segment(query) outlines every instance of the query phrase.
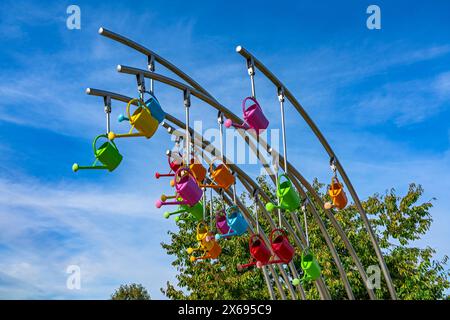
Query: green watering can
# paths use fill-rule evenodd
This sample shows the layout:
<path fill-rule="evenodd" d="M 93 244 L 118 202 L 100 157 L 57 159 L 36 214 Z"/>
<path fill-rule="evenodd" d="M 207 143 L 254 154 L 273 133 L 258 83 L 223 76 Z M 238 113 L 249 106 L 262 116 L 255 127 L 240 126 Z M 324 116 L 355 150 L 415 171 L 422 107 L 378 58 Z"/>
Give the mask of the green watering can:
<path fill-rule="evenodd" d="M 175 218 L 175 221 L 185 220 L 194 221 L 199 221 L 203 220 L 203 205 L 201 201 L 191 207 L 191 206 L 187 205 L 179 205 L 178 210 L 173 212 L 166 212 L 165 211 L 164 216 L 167 220 L 170 216 L 174 215 L 177 215 Z M 176 214 L 183 214 L 184 213 L 188 213 L 187 217 L 182 217 L 179 215 Z"/>
<path fill-rule="evenodd" d="M 321 274 L 321 270 L 320 266 L 312 253 L 308 250 L 307 249 L 305 254 L 305 252 L 302 253 L 301 260 L 301 267 L 304 273 L 304 275 L 302 279 L 302 281 L 313 281 L 319 278 Z"/>
<path fill-rule="evenodd" d="M 76 163 L 73 164 L 72 169 L 75 172 L 81 169 L 106 169 L 112 172 L 122 162 L 123 156 L 119 152 L 114 142 L 109 140 L 105 142 L 97 149 L 96 146 L 97 140 L 100 138 L 104 138 L 108 139 L 107 135 L 103 134 L 96 137 L 93 142 L 93 147 L 94 155 L 96 159 L 91 166 L 80 166 Z M 104 165 L 95 165 L 98 161 Z"/>
<path fill-rule="evenodd" d="M 294 187 L 293 188 L 292 183 L 285 173 L 279 176 L 278 180 L 277 191 L 276 193 L 279 200 L 280 205 L 276 205 L 270 202 L 266 204 L 266 210 L 270 212 L 274 210 L 275 208 L 279 208 L 290 212 L 295 210 L 300 207 L 300 198 Z M 284 177 L 286 180 L 281 183 L 281 179 Z"/>

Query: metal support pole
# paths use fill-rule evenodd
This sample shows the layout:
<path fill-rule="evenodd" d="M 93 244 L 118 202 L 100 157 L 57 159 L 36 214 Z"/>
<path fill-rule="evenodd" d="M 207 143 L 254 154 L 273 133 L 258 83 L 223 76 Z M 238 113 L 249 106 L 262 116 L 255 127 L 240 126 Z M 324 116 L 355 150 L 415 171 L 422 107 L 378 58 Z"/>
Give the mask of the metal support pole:
<path fill-rule="evenodd" d="M 109 96 L 104 96 L 104 111 L 106 115 L 106 133 L 108 134 L 110 131 L 110 123 L 111 105 L 111 97 Z"/>
<path fill-rule="evenodd" d="M 277 91 L 278 91 L 278 98 L 280 102 L 281 117 L 282 125 L 282 136 L 283 146 L 284 166 L 284 171 L 287 175 L 288 172 L 287 159 L 287 147 L 286 138 L 285 119 L 284 104 L 285 98 L 284 93 L 284 89 L 283 87 L 279 87 Z"/>
<path fill-rule="evenodd" d="M 224 124 L 223 118 L 223 114 L 220 110 L 218 113 L 218 120 L 220 136 L 220 144 L 221 158 L 223 162 L 225 158 L 224 152 L 223 135 L 223 122 Z"/>

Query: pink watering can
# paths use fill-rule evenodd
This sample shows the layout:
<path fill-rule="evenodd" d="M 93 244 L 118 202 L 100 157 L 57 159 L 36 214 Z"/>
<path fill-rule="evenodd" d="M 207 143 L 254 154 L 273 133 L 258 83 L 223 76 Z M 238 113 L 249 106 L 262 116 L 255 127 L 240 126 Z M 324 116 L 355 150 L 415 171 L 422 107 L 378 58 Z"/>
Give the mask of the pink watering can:
<path fill-rule="evenodd" d="M 159 208 L 163 205 L 186 205 L 193 206 L 199 202 L 202 197 L 203 193 L 196 181 L 194 177 L 189 168 L 184 167 L 178 169 L 175 174 L 174 182 L 175 182 L 176 195 L 174 196 L 167 197 L 163 195 L 160 200 L 155 203 L 156 207 Z M 165 201 L 171 197 L 177 200 L 170 202 Z M 184 175 L 181 174 L 184 173 Z"/>
<path fill-rule="evenodd" d="M 226 234 L 232 231 L 229 225 L 228 224 L 226 215 L 224 210 L 223 210 L 216 212 L 216 227 L 219 233 L 222 234 Z"/>
<path fill-rule="evenodd" d="M 239 128 L 247 130 L 250 129 L 254 129 L 258 133 L 268 128 L 269 122 L 263 113 L 262 109 L 256 99 L 252 97 L 248 97 L 243 100 L 242 106 L 243 108 L 243 113 L 244 123 L 242 124 L 232 123 L 231 119 L 227 119 L 224 124 L 228 129 L 232 126 L 236 128 Z M 253 101 L 254 103 L 246 109 L 246 102 L 249 100 Z"/>

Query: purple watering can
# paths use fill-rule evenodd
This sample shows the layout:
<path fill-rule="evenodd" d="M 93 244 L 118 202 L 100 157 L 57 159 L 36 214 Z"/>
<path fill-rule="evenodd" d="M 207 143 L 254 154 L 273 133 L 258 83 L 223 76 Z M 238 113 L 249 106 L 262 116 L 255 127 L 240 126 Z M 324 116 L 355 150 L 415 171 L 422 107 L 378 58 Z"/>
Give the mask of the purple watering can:
<path fill-rule="evenodd" d="M 225 121 L 225 127 L 229 128 L 232 126 L 236 128 L 241 128 L 246 130 L 250 129 L 254 129 L 258 133 L 268 128 L 269 122 L 263 113 L 262 109 L 256 99 L 252 97 L 248 97 L 243 100 L 242 106 L 243 108 L 243 113 L 244 123 L 242 124 L 233 123 L 230 118 Z M 253 101 L 254 103 L 246 109 L 246 102 L 249 100 Z"/>
<path fill-rule="evenodd" d="M 219 233 L 221 234 L 225 234 L 232 231 L 229 225 L 228 224 L 224 209 L 216 213 L 216 227 Z"/>
<path fill-rule="evenodd" d="M 183 167 L 178 169 L 175 174 L 175 183 L 176 195 L 174 196 L 167 197 L 163 195 L 160 200 L 155 203 L 156 207 L 159 208 L 163 205 L 186 205 L 193 206 L 199 202 L 203 195 L 202 191 L 198 185 L 191 171 L 187 168 Z M 169 198 L 175 198 L 177 201 L 168 202 L 164 201 Z M 184 172 L 184 176 L 180 174 Z"/>

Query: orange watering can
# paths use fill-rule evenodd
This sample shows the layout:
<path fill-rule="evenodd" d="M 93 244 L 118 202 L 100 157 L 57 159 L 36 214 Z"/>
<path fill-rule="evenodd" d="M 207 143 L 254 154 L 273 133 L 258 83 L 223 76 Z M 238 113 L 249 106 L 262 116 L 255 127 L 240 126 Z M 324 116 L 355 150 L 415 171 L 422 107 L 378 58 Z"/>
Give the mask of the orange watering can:
<path fill-rule="evenodd" d="M 200 185 L 201 187 L 214 188 L 221 188 L 227 190 L 235 183 L 235 178 L 231 171 L 225 163 L 222 163 L 217 166 L 214 166 L 214 162 L 221 159 L 215 158 L 211 161 L 209 170 L 211 178 L 216 184 Z"/>
<path fill-rule="evenodd" d="M 143 101 L 137 98 L 134 98 L 129 101 L 127 105 L 127 112 L 128 118 L 123 117 L 119 117 L 119 121 L 128 120 L 131 125 L 130 133 L 124 134 L 116 134 L 113 132 L 108 132 L 108 137 L 111 141 L 116 138 L 131 137 L 139 137 L 143 136 L 148 139 L 153 136 L 157 129 L 159 124 L 157 120 L 153 117 L 150 110 Z M 133 102 L 138 102 L 138 108 L 130 116 L 130 107 Z M 132 133 L 134 127 L 138 132 L 136 133 Z"/>
<path fill-rule="evenodd" d="M 93 150 L 95 158 L 96 158 L 92 166 L 80 166 L 76 163 L 73 164 L 72 169 L 75 172 L 81 169 L 106 169 L 110 171 L 110 172 L 114 170 L 122 162 L 123 156 L 119 152 L 116 145 L 113 141 L 106 141 L 97 149 L 96 145 L 97 141 L 101 138 L 106 138 L 107 140 L 107 135 L 103 134 L 105 135 L 100 135 L 95 138 L 93 142 Z M 96 164 L 99 160 L 103 165 L 100 166 Z"/>
<path fill-rule="evenodd" d="M 189 167 L 190 170 L 193 176 L 199 185 L 202 183 L 206 176 L 207 170 L 206 170 L 198 159 L 191 159 L 191 163 Z M 170 185 L 173 187 L 175 184 L 174 180 L 171 180 Z"/>
<path fill-rule="evenodd" d="M 335 175 L 332 179 L 328 192 L 332 200 L 332 202 L 327 202 L 323 205 L 325 209 L 330 209 L 334 207 L 338 209 L 342 209 L 346 207 L 348 201 L 345 193 L 343 189 L 343 185 L 339 182 L 336 176 Z"/>
<path fill-rule="evenodd" d="M 199 247 L 195 248 L 188 248 L 187 251 L 188 254 L 192 254 L 195 251 L 203 251 L 203 256 L 198 257 L 192 256 L 190 257 L 190 261 L 193 262 L 197 260 L 206 259 L 217 259 L 220 254 L 222 250 L 220 245 L 215 241 L 213 233 L 209 231 L 207 224 L 203 221 L 197 225 L 197 231 L 196 238 L 199 243 Z"/>

